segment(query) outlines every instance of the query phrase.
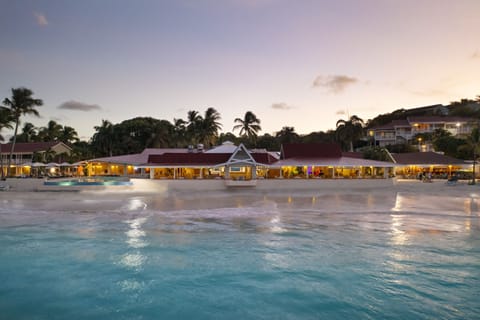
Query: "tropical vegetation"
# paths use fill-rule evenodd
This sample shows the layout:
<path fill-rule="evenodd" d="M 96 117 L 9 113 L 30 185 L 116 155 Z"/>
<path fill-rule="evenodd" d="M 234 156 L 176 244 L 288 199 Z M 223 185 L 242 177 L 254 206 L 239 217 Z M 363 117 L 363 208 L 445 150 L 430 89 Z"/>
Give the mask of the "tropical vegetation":
<path fill-rule="evenodd" d="M 18 127 L 20 123 L 20 118 L 25 115 L 32 115 L 39 116 L 39 112 L 35 108 L 43 105 L 43 101 L 40 99 L 36 99 L 32 97 L 33 93 L 34 92 L 29 89 L 21 87 L 19 88 L 12 88 L 11 91 L 12 95 L 11 98 L 5 98 L 3 102 L 4 106 L 9 109 L 9 113 L 8 118 L 11 119 L 14 124 L 14 131 L 13 138 L 11 146 L 10 153 L 8 160 L 7 168 L 11 168 L 10 167 L 12 160 L 14 147 L 16 142 Z"/>
<path fill-rule="evenodd" d="M 178 118 L 171 121 L 146 117 L 137 117 L 117 123 L 113 123 L 106 119 L 102 119 L 100 124 L 93 126 L 95 132 L 89 141 L 81 141 L 75 129 L 50 120 L 44 127 L 37 127 L 28 122 L 21 124 L 21 118 L 26 114 L 39 115 L 37 108 L 43 104 L 42 100 L 34 98 L 32 90 L 24 88 L 12 89 L 12 97 L 4 100 L 0 110 L 0 141 L 5 139 L 1 134 L 6 130 L 14 130 L 11 140 L 12 146 L 17 142 L 61 141 L 71 146 L 73 150 L 70 161 L 75 161 L 92 158 L 137 153 L 147 148 L 173 148 L 202 147 L 207 148 L 230 140 L 236 144 L 243 143 L 249 148 L 263 148 L 273 151 L 279 151 L 282 143 L 305 143 L 338 142 L 344 151 L 361 151 L 367 159 L 388 160 L 387 152 L 409 152 L 417 150 L 416 140 L 432 143 L 436 151 L 441 151 L 450 156 L 463 159 L 471 159 L 479 154 L 479 144 L 473 131 L 471 137 L 453 137 L 448 131 L 438 130 L 433 133 L 420 135 L 407 144 L 393 145 L 380 148 L 374 145 L 367 133 L 371 128 L 411 116 L 445 114 L 475 118 L 480 120 L 480 96 L 475 100 L 463 99 L 446 106 L 434 106 L 407 110 L 401 109 L 365 121 L 355 114 L 347 119 L 339 119 L 334 130 L 312 132 L 304 135 L 298 134 L 293 126 L 285 126 L 272 134 L 267 133 L 261 134 L 261 121 L 251 110 L 234 120 L 232 132 L 222 132 L 221 116 L 217 109 L 210 107 L 205 110 L 203 114 L 197 110 L 188 110 L 185 119 Z M 7 151 L 0 149 L 0 153 Z"/>
<path fill-rule="evenodd" d="M 233 131 L 240 130 L 239 135 L 247 139 L 251 143 L 255 145 L 259 130 L 261 131 L 260 121 L 254 113 L 250 111 L 247 111 L 243 118 L 236 118 L 233 123 L 238 123 L 233 127 Z"/>

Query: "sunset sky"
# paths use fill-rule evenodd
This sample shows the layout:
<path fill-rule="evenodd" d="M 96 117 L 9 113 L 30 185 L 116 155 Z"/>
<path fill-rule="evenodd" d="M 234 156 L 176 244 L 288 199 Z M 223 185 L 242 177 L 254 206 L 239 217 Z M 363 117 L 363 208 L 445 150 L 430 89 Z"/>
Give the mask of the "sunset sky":
<path fill-rule="evenodd" d="M 285 126 L 293 126 L 299 134 L 334 128 L 337 120 L 356 115 L 365 120 L 394 110 L 449 102 L 480 95 L 480 0 L 474 0 L 294 0 L 130 0 L 0 0 L 0 98 L 10 97 L 10 88 L 24 86 L 33 90 L 36 97 L 44 100 L 44 106 L 39 108 L 41 119 L 25 118 L 38 126 L 45 126 L 50 119 L 74 127 L 82 139 L 89 139 L 103 118 L 115 123 L 138 116 L 149 116 L 159 119 L 187 118 L 188 110 L 204 111 L 209 107 L 215 107 L 222 115 L 223 132 L 232 131 L 234 119 L 252 110 L 261 120 L 262 132 L 272 134 Z"/>

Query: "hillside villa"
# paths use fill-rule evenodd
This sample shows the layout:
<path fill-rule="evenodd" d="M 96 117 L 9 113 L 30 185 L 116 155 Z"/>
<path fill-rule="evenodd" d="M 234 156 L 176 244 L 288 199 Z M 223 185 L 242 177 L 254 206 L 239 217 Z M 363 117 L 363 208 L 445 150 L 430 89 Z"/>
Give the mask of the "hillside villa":
<path fill-rule="evenodd" d="M 413 141 L 417 135 L 432 133 L 437 129 L 441 129 L 446 131 L 457 137 L 468 135 L 477 124 L 476 119 L 462 117 L 440 116 L 416 116 L 414 117 L 408 117 L 403 120 L 394 120 L 388 124 L 376 127 L 370 129 L 368 133 L 375 145 L 382 146 L 397 144 L 412 143 L 418 143 L 419 151 L 429 151 L 429 145 L 423 144 L 421 140 Z"/>

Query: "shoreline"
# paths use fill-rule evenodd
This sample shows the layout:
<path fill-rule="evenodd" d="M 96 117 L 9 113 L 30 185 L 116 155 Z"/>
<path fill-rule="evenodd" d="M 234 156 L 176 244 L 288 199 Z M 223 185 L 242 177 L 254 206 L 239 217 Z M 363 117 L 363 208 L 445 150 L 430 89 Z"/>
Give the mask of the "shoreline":
<path fill-rule="evenodd" d="M 157 180 L 133 179 L 133 185 L 128 188 L 111 186 L 106 188 L 88 187 L 81 190 L 49 189 L 40 191 L 11 189 L 0 193 L 1 211 L 13 213 L 19 209 L 32 210 L 37 214 L 79 212 L 93 214 L 128 212 L 136 214 L 146 209 L 158 212 L 177 212 L 181 216 L 188 210 L 195 210 L 197 214 L 210 216 L 212 211 L 221 216 L 216 210 L 226 210 L 226 218 L 241 208 L 256 208 L 238 212 L 245 215 L 250 214 L 260 208 L 260 213 L 266 207 L 276 212 L 278 207 L 287 209 L 291 206 L 328 213 L 377 213 L 414 212 L 426 215 L 435 215 L 462 216 L 474 218 L 480 217 L 480 185 L 468 185 L 467 181 L 462 181 L 452 187 L 441 180 L 426 183 L 416 180 L 393 179 L 363 180 L 315 180 L 307 184 L 302 180 L 282 181 L 264 181 L 255 188 L 225 188 L 220 180 L 205 188 L 193 188 L 197 186 L 206 186 L 203 181 L 191 181 L 185 180 L 170 184 Z M 28 186 L 24 179 L 23 184 Z"/>
<path fill-rule="evenodd" d="M 257 194 L 296 193 L 305 194 L 328 193 L 362 193 L 407 192 L 435 195 L 480 197 L 480 183 L 470 186 L 467 181 L 460 181 L 453 185 L 448 185 L 445 180 L 434 180 L 428 183 L 416 180 L 391 178 L 393 179 L 343 179 L 327 180 L 307 179 L 258 180 L 255 187 L 236 187 L 232 188 L 226 187 L 223 180 L 166 180 L 132 179 L 132 186 L 49 186 L 43 184 L 44 179 L 8 179 L 2 183 L 8 185 L 10 189 L 0 192 L 0 198 L 9 197 L 23 193 L 46 193 L 50 192 L 61 193 L 81 193 L 121 194 L 139 195 L 144 194 L 202 194 L 212 192 L 228 193 Z"/>

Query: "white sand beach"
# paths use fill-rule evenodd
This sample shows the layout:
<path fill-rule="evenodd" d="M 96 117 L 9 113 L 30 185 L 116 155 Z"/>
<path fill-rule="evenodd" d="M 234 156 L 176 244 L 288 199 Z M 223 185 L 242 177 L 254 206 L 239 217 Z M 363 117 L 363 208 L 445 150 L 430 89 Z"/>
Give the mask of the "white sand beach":
<path fill-rule="evenodd" d="M 403 207 L 411 206 L 419 210 L 459 211 L 479 215 L 480 185 L 470 185 L 465 181 L 461 181 L 454 185 L 447 185 L 445 180 L 439 180 L 428 183 L 415 180 L 388 179 L 370 180 L 290 180 L 278 181 L 268 180 L 262 181 L 254 188 L 227 188 L 219 181 L 159 181 L 139 179 L 133 179 L 133 186 L 128 187 L 90 188 L 78 188 L 73 192 L 60 189 L 37 188 L 43 180 L 13 179 L 7 181 L 11 186 L 9 191 L 0 192 L 0 201 L 6 207 L 29 207 L 47 210 L 80 210 L 84 207 L 88 210 L 115 210 L 121 208 L 138 209 L 143 206 L 160 210 L 206 209 L 248 206 L 252 202 L 273 199 L 277 202 L 287 202 L 296 199 L 307 203 L 316 202 L 315 206 L 324 209 L 342 207 L 346 210 L 359 211 L 362 207 L 378 210 L 389 210 L 399 205 L 399 198 L 404 199 Z"/>

